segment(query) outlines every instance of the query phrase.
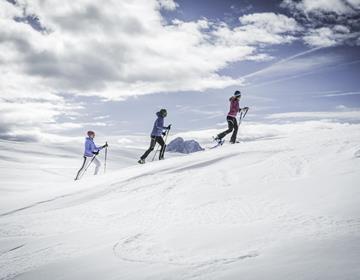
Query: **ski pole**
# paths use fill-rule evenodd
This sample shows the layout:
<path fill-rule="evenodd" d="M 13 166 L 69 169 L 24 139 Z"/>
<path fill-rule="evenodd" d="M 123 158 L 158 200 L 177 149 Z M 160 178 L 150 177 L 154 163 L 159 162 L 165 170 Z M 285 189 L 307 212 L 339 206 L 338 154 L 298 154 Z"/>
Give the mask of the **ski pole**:
<path fill-rule="evenodd" d="M 106 143 L 105 146 L 106 144 L 105 152 L 104 167 L 104 173 L 106 173 L 107 158 L 107 154 L 108 146 L 106 141 Z"/>

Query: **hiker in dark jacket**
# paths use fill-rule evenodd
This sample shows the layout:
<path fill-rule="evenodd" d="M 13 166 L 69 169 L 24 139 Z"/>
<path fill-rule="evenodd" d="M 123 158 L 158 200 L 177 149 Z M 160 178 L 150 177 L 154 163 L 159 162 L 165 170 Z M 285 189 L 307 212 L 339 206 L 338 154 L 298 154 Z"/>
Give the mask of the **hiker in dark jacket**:
<path fill-rule="evenodd" d="M 160 111 L 156 113 L 157 117 L 157 119 L 155 120 L 153 128 L 151 134 L 151 140 L 149 149 L 143 154 L 138 162 L 138 163 L 143 164 L 145 163 L 145 160 L 150 153 L 154 150 L 156 143 L 158 143 L 161 147 L 160 153 L 159 156 L 159 160 L 163 160 L 166 147 L 165 143 L 162 136 L 164 136 L 166 132 L 163 131 L 170 130 L 171 126 L 172 125 L 169 125 L 165 127 L 164 124 L 164 119 L 167 115 L 167 113 L 166 109 L 161 109 Z"/>

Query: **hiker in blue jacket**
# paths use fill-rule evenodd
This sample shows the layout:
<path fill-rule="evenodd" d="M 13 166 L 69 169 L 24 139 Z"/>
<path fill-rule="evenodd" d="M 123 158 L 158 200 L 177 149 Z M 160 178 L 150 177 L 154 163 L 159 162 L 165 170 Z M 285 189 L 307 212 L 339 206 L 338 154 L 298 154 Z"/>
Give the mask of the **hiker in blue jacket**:
<path fill-rule="evenodd" d="M 161 109 L 160 111 L 156 113 L 157 117 L 157 118 L 154 123 L 153 129 L 151 133 L 151 140 L 149 149 L 143 154 L 138 162 L 138 163 L 143 164 L 145 163 L 145 160 L 149 154 L 153 151 L 156 144 L 157 142 L 161 147 L 161 148 L 159 156 L 159 160 L 163 160 L 166 147 L 165 143 L 162 136 L 166 134 L 165 130 L 170 130 L 171 126 L 172 125 L 168 125 L 166 128 L 164 125 L 164 119 L 167 115 L 167 110 L 165 109 Z"/>
<path fill-rule="evenodd" d="M 83 163 L 81 167 L 76 176 L 75 180 L 81 179 L 80 178 L 80 176 L 85 169 L 92 162 L 96 165 L 94 175 L 97 175 L 101 165 L 100 161 L 96 158 L 96 155 L 98 155 L 100 150 L 108 146 L 107 143 L 105 145 L 101 146 L 96 146 L 94 142 L 95 135 L 95 131 L 88 131 L 87 133 L 87 137 L 85 141 L 85 147 L 84 154 L 83 159 L 84 157 Z"/>

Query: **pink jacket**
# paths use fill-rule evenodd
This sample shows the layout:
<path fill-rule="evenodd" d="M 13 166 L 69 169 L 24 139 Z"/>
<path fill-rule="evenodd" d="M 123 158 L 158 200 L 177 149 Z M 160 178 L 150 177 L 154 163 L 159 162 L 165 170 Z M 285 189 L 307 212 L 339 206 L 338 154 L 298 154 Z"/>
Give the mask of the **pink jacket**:
<path fill-rule="evenodd" d="M 236 117 L 238 113 L 240 108 L 239 105 L 239 100 L 237 98 L 233 97 L 232 97 L 229 99 L 230 103 L 230 110 L 228 114 L 228 116 L 235 117 Z"/>

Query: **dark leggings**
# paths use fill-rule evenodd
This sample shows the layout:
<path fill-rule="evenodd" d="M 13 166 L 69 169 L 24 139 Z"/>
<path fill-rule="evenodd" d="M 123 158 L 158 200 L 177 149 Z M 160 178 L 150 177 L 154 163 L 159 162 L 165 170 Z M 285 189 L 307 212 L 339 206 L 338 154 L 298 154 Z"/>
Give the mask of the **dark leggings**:
<path fill-rule="evenodd" d="M 233 131 L 230 141 L 230 142 L 235 143 L 237 137 L 238 127 L 237 119 L 235 117 L 227 116 L 228 128 L 227 130 L 219 134 L 218 133 L 218 138 L 222 139 L 223 138 L 228 134 L 232 132 Z"/>
<path fill-rule="evenodd" d="M 166 146 L 164 141 L 162 137 L 160 136 L 151 136 L 151 140 L 149 149 L 141 156 L 142 161 L 143 160 L 145 160 L 150 153 L 154 150 L 156 143 L 157 143 L 161 146 L 160 155 L 159 153 L 159 158 L 160 160 L 163 159 L 165 151 Z"/>

